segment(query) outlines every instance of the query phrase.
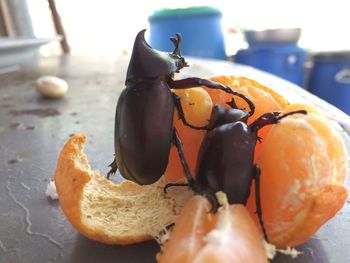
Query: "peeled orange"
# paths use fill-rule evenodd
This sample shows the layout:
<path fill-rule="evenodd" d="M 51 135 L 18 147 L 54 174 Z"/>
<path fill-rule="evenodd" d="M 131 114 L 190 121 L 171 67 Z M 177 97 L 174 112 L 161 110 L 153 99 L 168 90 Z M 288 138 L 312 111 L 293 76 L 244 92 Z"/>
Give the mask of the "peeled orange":
<path fill-rule="evenodd" d="M 295 110 L 305 109 L 308 113 L 307 115 L 294 115 L 284 119 L 278 124 L 273 126 L 270 132 L 265 139 L 265 143 L 257 162 L 261 169 L 261 198 L 264 224 L 271 242 L 280 247 L 297 245 L 307 240 L 328 220 L 335 215 L 344 204 L 347 197 L 347 191 L 344 185 L 347 174 L 347 152 L 341 137 L 324 116 L 311 106 L 299 104 L 295 104 L 287 107 L 283 112 L 289 112 Z"/>
<path fill-rule="evenodd" d="M 260 84 L 253 80 L 247 78 L 231 76 L 217 76 L 210 79 L 221 83 L 244 95 L 252 101 L 256 107 L 254 115 L 250 117 L 248 124 L 264 113 L 274 111 L 286 112 L 304 109 L 309 113 L 305 116 L 299 114 L 283 119 L 280 124 L 267 126 L 259 131 L 258 136 L 262 138 L 262 143 L 257 143 L 255 150 L 255 162 L 261 167 L 261 196 L 264 220 L 270 240 L 279 247 L 293 246 L 301 243 L 309 238 L 328 220 L 335 215 L 344 204 L 347 194 L 344 182 L 347 175 L 347 153 L 341 137 L 331 124 L 326 116 L 314 107 L 301 104 L 290 104 L 286 98 L 271 89 Z M 247 103 L 241 98 L 227 94 L 222 91 L 210 89 L 203 87 L 209 94 L 213 105 L 218 103 L 224 107 L 233 97 L 238 107 L 249 110 Z M 254 186 L 252 190 L 248 205 L 248 209 L 255 218 L 255 199 Z M 182 130 L 181 137 L 194 139 L 200 132 L 187 130 Z M 196 151 L 188 152 L 187 158 L 197 159 L 198 147 Z M 179 166 L 171 172 L 178 175 L 183 169 Z M 170 156 L 171 163 L 175 156 Z M 203 138 L 201 133 L 199 143 Z"/>
<path fill-rule="evenodd" d="M 249 110 L 247 103 L 243 99 L 224 92 L 224 91 L 205 87 L 180 90 L 173 90 L 180 98 L 186 119 L 191 124 L 197 126 L 205 126 L 210 118 L 213 105 L 218 104 L 225 107 L 230 107 L 226 104 L 233 98 L 239 108 Z M 249 123 L 253 122 L 255 119 L 264 113 L 272 111 L 279 111 L 285 108 L 288 104 L 287 100 L 281 95 L 269 88 L 264 86 L 253 80 L 244 77 L 226 76 L 216 76 L 209 79 L 227 86 L 244 95 L 254 103 L 256 107 L 254 115 L 249 119 Z M 195 130 L 184 125 L 178 117 L 176 112 L 174 119 L 174 125 L 178 132 L 184 148 L 185 156 L 193 176 L 195 176 L 195 170 L 200 144 L 205 134 L 205 131 Z M 170 181 L 177 182 L 186 181 L 184 173 L 175 146 L 172 146 L 170 154 L 168 166 L 165 175 Z M 260 137 L 264 138 L 271 127 L 267 126 L 262 129 L 259 133 Z M 255 157 L 259 155 L 264 142 L 257 144 Z"/>

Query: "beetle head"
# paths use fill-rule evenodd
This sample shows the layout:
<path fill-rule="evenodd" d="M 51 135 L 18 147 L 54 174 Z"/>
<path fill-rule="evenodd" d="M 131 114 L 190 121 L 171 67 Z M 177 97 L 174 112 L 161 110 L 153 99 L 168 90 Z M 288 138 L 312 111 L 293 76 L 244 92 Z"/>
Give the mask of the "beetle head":
<path fill-rule="evenodd" d="M 174 43 L 175 47 L 174 51 L 171 53 L 163 52 L 153 49 L 145 40 L 144 34 L 146 30 L 141 30 L 137 35 L 135 40 L 131 58 L 128 67 L 126 81 L 134 79 L 150 79 L 159 77 L 163 76 L 168 77 L 172 77 L 174 73 L 179 72 L 180 69 L 187 66 L 187 62 L 185 60 L 181 55 L 181 36 L 182 35 L 178 34 L 170 40 Z"/>
<path fill-rule="evenodd" d="M 208 130 L 211 130 L 222 125 L 239 121 L 245 122 L 246 123 L 248 119 L 249 115 L 245 110 L 243 110 L 235 108 L 228 109 L 224 108 L 218 104 L 216 104 L 213 108 L 208 126 Z"/>
<path fill-rule="evenodd" d="M 269 113 L 265 113 L 258 118 L 250 125 L 251 129 L 257 132 L 258 130 L 267 125 L 269 125 L 277 123 L 279 119 L 279 116 L 281 112 L 267 112 Z"/>

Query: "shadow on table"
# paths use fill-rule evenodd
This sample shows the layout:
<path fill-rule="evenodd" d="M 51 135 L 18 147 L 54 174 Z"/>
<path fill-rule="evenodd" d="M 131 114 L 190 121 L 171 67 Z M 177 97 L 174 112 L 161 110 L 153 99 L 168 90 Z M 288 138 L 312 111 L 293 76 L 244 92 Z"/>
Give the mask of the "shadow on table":
<path fill-rule="evenodd" d="M 156 261 L 155 257 L 159 250 L 158 244 L 154 241 L 148 241 L 137 244 L 132 245 L 122 246 L 106 245 L 101 243 L 90 240 L 80 235 L 77 235 L 77 238 L 74 243 L 74 247 L 71 255 L 66 262 L 80 262 L 89 263 L 102 262 L 107 263 L 111 262 L 115 263 L 117 262 L 140 263 L 155 263 Z"/>

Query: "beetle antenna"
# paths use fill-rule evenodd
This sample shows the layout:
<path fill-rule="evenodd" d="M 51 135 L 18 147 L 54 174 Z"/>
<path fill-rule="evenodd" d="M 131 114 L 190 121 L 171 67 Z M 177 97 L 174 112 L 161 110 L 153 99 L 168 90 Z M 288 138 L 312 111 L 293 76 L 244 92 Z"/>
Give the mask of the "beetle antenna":
<path fill-rule="evenodd" d="M 169 183 L 165 185 L 163 189 L 163 191 L 165 194 L 168 193 L 168 189 L 171 187 L 175 187 L 173 186 L 180 187 L 178 186 L 183 187 L 188 187 L 190 186 L 189 183 Z"/>

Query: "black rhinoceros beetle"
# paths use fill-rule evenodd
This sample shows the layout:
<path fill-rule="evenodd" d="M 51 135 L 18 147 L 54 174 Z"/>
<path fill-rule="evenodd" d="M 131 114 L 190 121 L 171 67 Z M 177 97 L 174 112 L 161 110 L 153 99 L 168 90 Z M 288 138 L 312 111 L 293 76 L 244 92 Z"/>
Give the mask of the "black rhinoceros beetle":
<path fill-rule="evenodd" d="M 218 206 L 217 202 L 213 202 L 216 192 L 222 191 L 226 194 L 230 204 L 241 204 L 246 205 L 253 180 L 255 181 L 256 201 L 256 212 L 266 240 L 268 240 L 262 218 L 262 213 L 260 201 L 260 179 L 259 181 L 260 170 L 258 166 L 254 164 L 254 154 L 256 143 L 261 140 L 258 136 L 258 131 L 264 126 L 278 123 L 282 119 L 292 114 L 306 114 L 305 110 L 293 111 L 280 116 L 280 112 L 270 112 L 264 114 L 248 125 L 248 115 L 244 110 L 236 109 L 225 109 L 218 105 L 214 106 L 208 127 L 208 131 L 203 140 L 199 152 L 196 173 L 195 191 L 208 196 L 212 202 L 214 212 Z"/>
<path fill-rule="evenodd" d="M 158 180 L 162 175 L 167 167 L 171 144 L 176 144 L 187 178 L 191 180 L 191 176 L 182 150 L 181 143 L 173 124 L 173 116 L 176 107 L 179 117 L 185 125 L 195 129 L 206 129 L 207 127 L 197 127 L 190 124 L 186 121 L 181 105 L 180 98 L 170 90 L 173 89 L 182 89 L 203 86 L 214 89 L 219 89 L 242 98 L 247 102 L 250 108 L 250 116 L 254 111 L 254 104 L 244 96 L 221 84 L 201 78 L 189 78 L 178 80 L 173 79 L 175 73 L 179 72 L 182 68 L 188 66 L 180 51 L 181 47 L 181 35 L 177 34 L 171 40 L 175 46 L 174 51 L 170 53 L 162 52 L 152 49 L 144 39 L 145 30 L 142 30 L 136 37 L 126 76 L 126 88 L 122 91 L 117 104 L 115 120 L 115 160 L 112 162 L 108 177 L 118 169 L 124 178 L 142 184 L 151 184 Z"/>

